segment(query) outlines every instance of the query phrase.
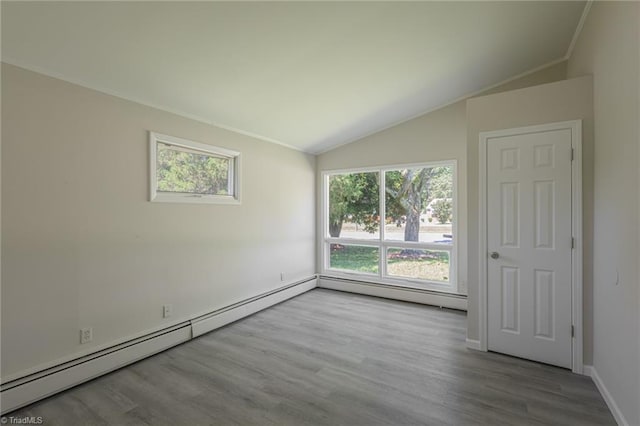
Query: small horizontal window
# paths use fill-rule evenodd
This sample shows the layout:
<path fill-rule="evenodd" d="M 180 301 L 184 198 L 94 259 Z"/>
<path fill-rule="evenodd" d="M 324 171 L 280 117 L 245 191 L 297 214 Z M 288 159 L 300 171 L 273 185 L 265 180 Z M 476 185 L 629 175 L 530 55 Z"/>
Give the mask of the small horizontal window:
<path fill-rule="evenodd" d="M 215 203 L 236 204 L 240 203 L 239 192 L 239 181 L 240 153 L 222 148 L 174 137 L 150 132 L 151 201 L 198 203 Z"/>

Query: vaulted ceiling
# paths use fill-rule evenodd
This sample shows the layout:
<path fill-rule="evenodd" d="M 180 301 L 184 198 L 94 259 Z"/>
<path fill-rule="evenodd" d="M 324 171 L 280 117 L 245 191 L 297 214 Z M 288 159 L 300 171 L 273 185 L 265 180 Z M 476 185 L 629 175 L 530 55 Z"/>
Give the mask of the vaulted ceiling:
<path fill-rule="evenodd" d="M 309 152 L 317 153 L 362 137 L 566 56 L 585 6 L 583 1 L 483 2 L 28 2 L 2 2 L 2 60 L 13 64 L 79 84 Z"/>

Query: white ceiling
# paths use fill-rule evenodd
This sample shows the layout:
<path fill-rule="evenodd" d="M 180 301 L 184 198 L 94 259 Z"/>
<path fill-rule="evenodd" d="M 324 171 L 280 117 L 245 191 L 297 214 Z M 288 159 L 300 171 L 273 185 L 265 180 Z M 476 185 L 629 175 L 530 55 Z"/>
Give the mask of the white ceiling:
<path fill-rule="evenodd" d="M 3 2 L 2 7 L 2 55 L 3 61 L 160 108 L 314 153 L 354 140 L 566 56 L 586 2 L 579 1 L 519 2 L 156 2 Z"/>

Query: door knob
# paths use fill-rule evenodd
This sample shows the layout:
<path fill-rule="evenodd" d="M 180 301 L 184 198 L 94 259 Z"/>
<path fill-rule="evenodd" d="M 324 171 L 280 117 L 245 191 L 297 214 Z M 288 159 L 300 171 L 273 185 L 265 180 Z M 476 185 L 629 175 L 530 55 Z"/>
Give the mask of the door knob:
<path fill-rule="evenodd" d="M 500 256 L 498 252 L 492 252 L 490 255 L 492 259 L 498 259 Z"/>

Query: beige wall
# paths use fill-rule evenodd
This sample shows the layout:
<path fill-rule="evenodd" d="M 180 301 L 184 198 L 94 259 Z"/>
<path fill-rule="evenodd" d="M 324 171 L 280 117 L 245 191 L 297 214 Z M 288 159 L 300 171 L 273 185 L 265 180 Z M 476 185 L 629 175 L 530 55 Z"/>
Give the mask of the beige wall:
<path fill-rule="evenodd" d="M 595 123 L 593 185 L 594 197 L 593 226 L 593 366 L 629 424 L 640 425 L 640 290 L 639 260 L 640 247 L 639 174 L 640 70 L 640 44 L 639 40 L 640 2 L 594 2 L 568 65 L 568 76 L 594 75 L 594 113 Z"/>
<path fill-rule="evenodd" d="M 469 339 L 478 339 L 477 299 L 478 235 L 477 215 L 478 132 L 581 118 L 583 123 L 584 327 L 584 363 L 594 365 L 606 383 L 611 383 L 612 393 L 631 425 L 640 423 L 638 409 L 640 378 L 638 353 L 640 349 L 640 302 L 638 268 L 640 264 L 640 189 L 638 136 L 640 132 L 638 102 L 640 95 L 638 24 L 640 17 L 640 3 L 595 2 L 570 60 L 486 91 L 481 95 L 516 90 L 492 96 L 478 96 L 468 102 L 468 111 L 463 101 L 430 113 L 318 156 L 318 173 L 325 170 L 456 158 L 459 165 L 459 212 L 461 248 L 459 279 L 466 281 L 469 298 Z M 569 77 L 594 76 L 565 81 Z M 619 274 L 619 285 L 613 284 Z M 463 267 L 467 258 L 468 271 Z"/>
<path fill-rule="evenodd" d="M 286 283 L 315 274 L 315 157 L 7 65 L 2 67 L 2 378 L 66 357 L 72 356 L 149 330 L 153 330 L 282 286 L 280 272 L 286 273 Z M 241 206 L 148 203 L 148 130 L 242 151 L 242 202 Z M 79 328 L 93 326 L 94 342 L 79 345 Z M 173 304 L 173 318 L 162 320 L 162 304 Z"/>
<path fill-rule="evenodd" d="M 465 106 L 462 101 L 421 117 L 320 155 L 317 162 L 318 176 L 317 193 L 322 194 L 320 172 L 327 170 L 385 165 L 390 165 L 447 160 L 456 160 L 458 175 L 458 212 L 464 212 L 466 208 L 466 175 L 465 134 Z M 466 241 L 459 236 L 458 287 L 460 292 L 466 293 Z M 460 235 L 466 235 L 466 221 L 463 214 L 458 214 L 458 231 Z M 322 237 L 322 225 L 318 219 L 318 237 Z M 318 258 L 318 271 L 322 261 Z"/>
<path fill-rule="evenodd" d="M 350 168 L 415 163 L 445 160 L 456 160 L 458 175 L 458 272 L 459 292 L 467 293 L 467 172 L 467 132 L 466 101 L 463 100 L 348 144 L 319 155 L 317 162 L 318 178 L 317 193 L 321 195 L 321 182 L 320 175 L 322 171 Z M 560 80 L 566 78 L 566 62 L 560 63 L 500 85 L 485 92 L 492 93 Z M 318 237 L 322 236 L 320 220 L 318 220 Z M 321 260 L 318 252 L 318 271 Z"/>
<path fill-rule="evenodd" d="M 584 360 L 588 365 L 591 360 L 592 317 L 591 312 L 592 276 L 591 272 L 592 258 L 592 241 L 593 171 L 593 136 L 592 80 L 588 77 L 562 81 L 467 100 L 468 161 L 469 165 L 468 174 L 469 189 L 468 194 L 469 217 L 478 218 L 479 132 L 579 119 L 583 119 L 583 204 L 584 278 L 583 283 L 584 301 Z M 479 225 L 476 219 L 471 219 L 469 223 L 469 250 L 468 339 L 479 340 L 478 295 L 479 245 Z"/>
<path fill-rule="evenodd" d="M 514 79 L 510 81 L 482 92 L 471 97 L 484 96 L 539 85 L 557 81 L 565 80 L 567 77 L 567 61 L 562 61 L 558 63 L 547 67 L 519 78 Z"/>

